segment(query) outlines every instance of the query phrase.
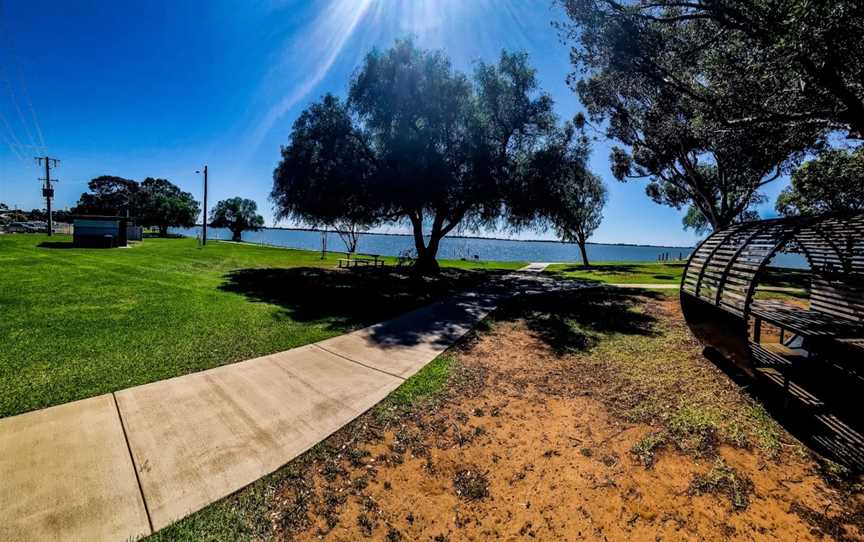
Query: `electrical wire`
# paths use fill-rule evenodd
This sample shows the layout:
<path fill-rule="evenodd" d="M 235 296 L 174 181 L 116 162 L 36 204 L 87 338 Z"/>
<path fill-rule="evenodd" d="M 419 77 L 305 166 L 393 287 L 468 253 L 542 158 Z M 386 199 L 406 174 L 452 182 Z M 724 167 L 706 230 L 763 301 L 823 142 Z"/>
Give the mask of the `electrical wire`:
<path fill-rule="evenodd" d="M 37 147 L 35 138 L 29 128 L 23 113 L 18 103 L 15 92 L 10 79 L 7 74 L 4 78 L 5 83 L 8 90 L 11 101 L 17 113 L 21 127 L 23 128 L 30 146 Z M 4 68 L 4 74 L 8 73 Z"/>
<path fill-rule="evenodd" d="M 6 118 L 0 110 L 0 119 L 6 129 L 6 133 L 3 134 L 3 137 L 10 149 L 17 157 L 23 161 L 26 161 L 19 149 L 23 147 L 17 138 L 14 131 Z"/>
<path fill-rule="evenodd" d="M 0 34 L 6 35 L 6 42 L 10 63 L 16 70 L 22 95 L 28 107 L 36 135 L 35 139 L 18 100 L 13 83 L 13 76 L 8 66 L 3 66 L 4 80 L 12 103 L 18 116 L 19 122 L 25 133 L 30 144 L 29 148 L 36 150 L 40 154 L 47 153 L 47 148 L 44 141 L 44 136 L 23 77 L 18 59 L 9 32 L 5 31 L 4 3 L 0 0 Z M 4 125 L 19 149 L 27 147 L 27 145 L 22 145 L 9 121 L 4 117 Z M 15 153 L 23 160 L 20 151 L 16 149 Z"/>

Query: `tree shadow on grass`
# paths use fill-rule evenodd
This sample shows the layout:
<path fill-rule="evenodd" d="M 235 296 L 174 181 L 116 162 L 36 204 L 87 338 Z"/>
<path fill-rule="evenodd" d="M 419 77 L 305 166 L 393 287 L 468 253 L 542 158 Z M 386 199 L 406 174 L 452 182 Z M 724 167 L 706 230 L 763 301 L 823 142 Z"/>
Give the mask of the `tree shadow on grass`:
<path fill-rule="evenodd" d="M 651 336 L 656 334 L 654 317 L 638 309 L 645 298 L 662 299 L 664 294 L 647 290 L 622 290 L 611 288 L 586 288 L 573 290 L 556 291 L 538 295 L 517 297 L 504 304 L 495 314 L 496 321 L 524 320 L 532 331 L 558 354 L 589 350 L 601 341 L 606 334 L 621 334 Z"/>
<path fill-rule="evenodd" d="M 69 249 L 76 248 L 73 242 L 61 242 L 45 241 L 36 245 L 40 248 L 57 249 Z"/>
<path fill-rule="evenodd" d="M 769 266 L 760 281 L 761 285 L 779 287 L 791 287 L 796 288 L 809 289 L 812 275 L 809 269 L 798 270 L 794 269 L 785 269 Z"/>
<path fill-rule="evenodd" d="M 243 295 L 253 300 L 277 305 L 285 309 L 283 314 L 298 322 L 328 322 L 330 329 L 345 330 L 360 328 L 383 321 L 481 284 L 489 274 L 473 271 L 445 270 L 435 277 L 418 276 L 407 269 L 389 268 L 340 270 L 302 267 L 298 268 L 275 268 L 241 269 L 228 274 L 225 281 L 219 288 L 224 291 Z"/>
<path fill-rule="evenodd" d="M 598 272 L 606 274 L 631 274 L 640 270 L 636 265 L 630 264 L 622 264 L 596 265 L 587 266 L 579 264 L 573 264 L 561 269 L 562 272 Z"/>

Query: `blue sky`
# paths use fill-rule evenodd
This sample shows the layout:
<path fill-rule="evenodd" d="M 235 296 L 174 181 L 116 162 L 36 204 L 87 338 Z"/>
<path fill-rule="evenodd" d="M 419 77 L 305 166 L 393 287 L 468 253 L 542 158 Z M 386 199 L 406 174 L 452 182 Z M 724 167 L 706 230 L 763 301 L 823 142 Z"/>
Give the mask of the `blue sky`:
<path fill-rule="evenodd" d="M 211 201 L 238 195 L 256 200 L 268 226 L 273 224 L 272 204 L 267 200 L 280 146 L 287 143 L 292 123 L 302 109 L 328 91 L 344 95 L 350 75 L 370 48 L 386 48 L 398 37 L 412 35 L 424 47 L 446 50 L 458 68 L 468 71 L 477 59 L 494 61 L 502 49 L 527 51 L 544 87 L 555 99 L 557 112 L 563 120 L 581 110 L 578 100 L 564 82 L 569 69 L 568 51 L 549 24 L 561 14 L 548 0 L 300 0 L 227 2 L 222 0 L 128 2 L 83 0 L 68 2 L 37 0 L 0 0 L 0 201 L 26 209 L 41 207 L 39 173 L 32 158 L 43 144 L 50 155 L 62 159 L 57 171 L 57 209 L 73 205 L 91 177 L 108 174 L 140 180 L 148 176 L 166 178 L 201 198 L 202 181 L 195 171 L 209 164 Z M 697 237 L 681 229 L 681 212 L 654 204 L 645 196 L 643 183 L 619 183 L 612 178 L 608 164 L 609 142 L 596 143 L 590 166 L 607 181 L 610 197 L 603 224 L 593 241 L 687 245 Z M 772 203 L 784 181 L 771 185 L 767 193 Z M 529 231 L 523 238 L 549 237 Z"/>

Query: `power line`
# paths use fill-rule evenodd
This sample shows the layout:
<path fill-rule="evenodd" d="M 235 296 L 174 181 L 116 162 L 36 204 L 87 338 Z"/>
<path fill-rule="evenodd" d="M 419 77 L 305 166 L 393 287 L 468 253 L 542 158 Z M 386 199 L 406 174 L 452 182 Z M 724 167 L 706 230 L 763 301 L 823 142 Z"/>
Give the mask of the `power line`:
<path fill-rule="evenodd" d="M 38 139 L 39 144 L 42 148 L 43 152 L 47 151 L 42 131 L 28 90 L 26 84 L 25 79 L 21 72 L 20 63 L 15 55 L 13 46 L 10 42 L 10 51 L 12 51 L 13 57 L 13 61 L 20 83 L 21 90 L 31 115 Z"/>
<path fill-rule="evenodd" d="M 24 161 L 24 156 L 20 153 L 15 145 L 11 142 L 6 134 L 0 131 L 0 136 L 9 148 L 20 160 Z"/>
<path fill-rule="evenodd" d="M 5 127 L 7 132 L 4 136 L 4 140 L 6 140 L 9 147 L 18 158 L 23 161 L 26 160 L 19 150 L 22 146 L 20 142 L 17 138 L 14 131 L 6 118 L 0 110 L 0 121 L 2 121 Z"/>
<path fill-rule="evenodd" d="M 18 115 L 21 126 L 22 126 L 30 144 L 34 147 L 36 147 L 36 142 L 29 128 L 23 113 L 18 103 L 18 101 L 10 79 L 9 79 L 7 70 L 5 68 L 3 73 L 7 75 L 4 78 L 10 97 L 12 103 Z"/>
<path fill-rule="evenodd" d="M 3 66 L 4 79 L 11 101 L 17 113 L 20 124 L 26 134 L 31 147 L 41 152 L 48 152 L 40 125 L 22 74 L 20 65 L 10 33 L 5 28 L 4 6 L 2 0 L 0 0 L 0 34 L 5 34 L 9 60 L 8 65 L 15 69 L 22 95 L 28 107 L 37 138 L 35 138 L 27 120 L 21 108 L 13 83 L 14 76 L 8 67 Z M 11 123 L 4 121 L 9 131 L 13 133 L 13 140 L 19 141 L 12 130 Z M 19 148 L 24 146 L 18 142 Z"/>

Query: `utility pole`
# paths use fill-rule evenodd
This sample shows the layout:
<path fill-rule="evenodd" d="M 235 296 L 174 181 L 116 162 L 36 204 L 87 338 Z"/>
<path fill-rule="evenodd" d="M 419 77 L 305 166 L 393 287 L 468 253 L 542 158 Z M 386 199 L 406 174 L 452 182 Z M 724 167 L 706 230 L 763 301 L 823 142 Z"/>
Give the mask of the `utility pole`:
<path fill-rule="evenodd" d="M 38 180 L 44 181 L 42 192 L 46 200 L 47 220 L 47 232 L 48 236 L 53 236 L 52 200 L 54 196 L 54 190 L 51 184 L 53 182 L 58 182 L 57 179 L 51 179 L 50 175 L 52 167 L 56 167 L 61 160 L 47 156 L 43 157 L 36 157 L 35 159 L 40 166 L 44 161 L 45 169 L 45 177 Z"/>
<path fill-rule="evenodd" d="M 206 164 L 203 169 L 204 182 L 203 201 L 203 209 L 202 232 L 202 246 L 206 246 L 207 236 L 207 207 L 208 185 L 208 167 Z M 196 173 L 201 173 L 201 171 L 196 171 Z"/>
<path fill-rule="evenodd" d="M 322 251 L 321 258 L 322 260 L 326 258 L 327 248 L 327 230 L 326 225 L 325 227 L 321 233 L 322 247 Z"/>

